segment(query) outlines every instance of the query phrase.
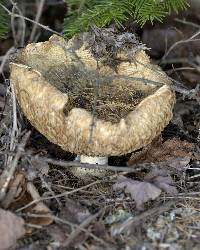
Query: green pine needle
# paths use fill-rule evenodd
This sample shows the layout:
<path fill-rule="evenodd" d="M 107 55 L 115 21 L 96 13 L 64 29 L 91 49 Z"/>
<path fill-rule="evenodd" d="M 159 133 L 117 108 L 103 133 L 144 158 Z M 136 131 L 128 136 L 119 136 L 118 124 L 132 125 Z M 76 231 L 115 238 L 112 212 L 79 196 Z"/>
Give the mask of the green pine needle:
<path fill-rule="evenodd" d="M 134 17 L 138 23 L 142 26 L 148 21 L 152 22 L 152 23 L 156 20 L 160 22 L 162 21 L 164 17 L 172 11 L 177 11 L 186 9 L 189 5 L 187 0 L 65 0 L 68 6 L 68 13 L 65 19 L 64 26 L 64 32 L 66 36 L 70 37 L 79 32 L 83 31 L 87 31 L 91 25 L 95 25 L 99 27 L 105 27 L 114 22 L 118 27 L 123 27 L 124 22 L 130 17 Z"/>
<path fill-rule="evenodd" d="M 0 39 L 6 38 L 6 36 L 9 30 L 9 25 L 10 19 L 8 15 L 2 7 L 0 4 Z M 0 0 L 0 1 L 1 4 L 5 4 L 6 1 L 2 0 Z"/>

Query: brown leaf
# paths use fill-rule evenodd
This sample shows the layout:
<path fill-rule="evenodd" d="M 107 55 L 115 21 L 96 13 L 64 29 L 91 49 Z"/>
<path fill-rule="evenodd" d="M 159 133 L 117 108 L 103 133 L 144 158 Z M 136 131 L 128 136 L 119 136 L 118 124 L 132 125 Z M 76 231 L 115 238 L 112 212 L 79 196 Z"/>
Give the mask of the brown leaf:
<path fill-rule="evenodd" d="M 70 221 L 72 223 L 79 224 L 81 223 L 91 215 L 89 211 L 79 203 L 71 199 L 67 198 L 66 199 L 65 207 L 61 210 L 61 212 L 59 216 L 63 219 Z"/>
<path fill-rule="evenodd" d="M 116 190 L 117 190 L 125 188 L 125 192 L 130 194 L 133 200 L 134 199 L 135 200 L 137 209 L 141 210 L 143 208 L 143 204 L 148 201 L 156 199 L 161 193 L 161 191 L 159 188 L 152 184 L 148 182 L 146 182 L 136 181 L 129 178 L 123 176 L 119 176 L 117 181 L 118 182 L 113 185 L 113 189 Z"/>
<path fill-rule="evenodd" d="M 158 187 L 163 191 L 164 191 L 168 194 L 172 195 L 176 195 L 178 194 L 178 190 L 177 189 L 174 185 L 172 178 L 169 176 L 165 177 L 161 176 L 157 176 L 154 180 L 154 184 Z"/>
<path fill-rule="evenodd" d="M 129 160 L 128 165 L 132 165 L 137 163 L 146 162 L 153 162 L 168 161 L 176 159 L 179 157 L 183 158 L 186 157 L 190 158 L 194 158 L 193 155 L 195 151 L 195 145 L 192 143 L 186 141 L 182 141 L 178 138 L 168 139 L 164 143 L 160 137 L 159 140 L 156 140 L 152 142 L 153 143 L 143 150 L 141 152 L 133 153 Z"/>
<path fill-rule="evenodd" d="M 49 171 L 49 167 L 48 163 L 43 160 L 36 158 L 32 158 L 30 162 L 31 162 L 31 166 L 28 166 L 27 171 L 27 177 L 29 181 L 33 181 L 35 179 L 39 176 L 41 175 L 43 176 L 47 176 Z"/>
<path fill-rule="evenodd" d="M 106 235 L 107 233 L 105 224 L 102 223 L 98 221 L 94 223 L 93 230 L 94 235 L 95 235 L 100 238 L 106 239 Z"/>
<path fill-rule="evenodd" d="M 68 221 L 69 223 L 76 224 L 74 225 L 80 224 L 91 215 L 87 209 L 80 205 L 80 203 L 68 198 L 66 198 L 66 202 L 65 207 L 61 207 L 61 212 L 59 213 L 59 217 L 65 221 Z M 58 226 L 59 225 L 52 225 L 47 228 L 51 228 L 48 231 L 49 234 L 55 242 L 57 242 L 60 246 L 64 246 L 64 243 L 67 237 L 66 235 L 69 234 L 69 235 L 74 231 L 70 230 L 72 229 L 69 225 L 63 224 L 62 223 Z M 71 243 L 70 246 L 77 246 L 83 242 L 87 239 L 88 235 L 82 231 L 76 236 L 76 240 Z M 76 230 L 76 226 L 75 229 L 73 230 Z"/>
<path fill-rule="evenodd" d="M 47 207 L 43 201 L 38 201 L 34 206 L 29 208 L 30 212 L 36 215 L 38 214 L 39 216 L 34 218 L 29 217 L 29 223 L 36 224 L 36 225 L 40 225 L 44 226 L 49 225 L 53 222 L 53 218 L 51 215 L 51 210 Z M 38 192 L 38 191 L 35 186 L 32 182 L 28 182 L 27 185 L 27 191 L 29 195 L 30 195 L 33 200 L 38 200 L 41 198 Z M 41 216 L 39 215 L 44 215 L 44 217 L 39 217 Z"/>
<path fill-rule="evenodd" d="M 16 244 L 16 240 L 23 236 L 25 233 L 24 224 L 24 220 L 21 218 L 12 213 L 12 212 L 1 209 L 0 210 L 0 249 L 3 250 L 7 249 L 15 245 Z"/>
<path fill-rule="evenodd" d="M 144 180 L 152 183 L 157 187 L 168 194 L 173 195 L 177 195 L 178 191 L 173 180 L 165 171 L 157 170 L 156 171 L 152 170 L 150 173 L 145 176 Z"/>
<path fill-rule="evenodd" d="M 73 224 L 79 225 L 91 215 L 87 208 L 86 208 L 83 206 L 78 202 L 68 198 L 66 198 L 66 200 L 65 207 L 62 208 L 60 213 L 59 214 L 59 218 L 60 218 Z M 83 243 L 88 237 L 88 235 L 82 231 L 76 237 L 76 241 L 72 241 L 74 242 L 70 243 L 70 246 L 76 247 Z M 62 225 L 62 227 L 65 232 L 65 233 L 70 234 L 72 233 L 71 228 L 70 226 L 66 225 Z"/>
<path fill-rule="evenodd" d="M 51 237 L 54 243 L 59 244 L 60 247 L 63 246 L 64 243 L 67 237 L 65 233 L 65 231 L 61 226 L 55 225 L 50 225 L 48 228 L 48 233 Z"/>

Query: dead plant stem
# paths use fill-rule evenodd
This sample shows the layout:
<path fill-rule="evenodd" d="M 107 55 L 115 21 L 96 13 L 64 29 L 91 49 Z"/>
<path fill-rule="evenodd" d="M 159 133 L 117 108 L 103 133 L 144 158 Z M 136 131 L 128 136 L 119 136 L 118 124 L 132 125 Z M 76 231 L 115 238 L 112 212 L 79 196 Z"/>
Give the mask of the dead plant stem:
<path fill-rule="evenodd" d="M 128 167 L 124 166 L 118 166 L 102 165 L 92 164 L 82 163 L 75 161 L 70 161 L 56 160 L 51 158 L 34 156 L 27 152 L 24 152 L 21 154 L 25 157 L 29 157 L 34 160 L 36 159 L 37 160 L 46 162 L 56 166 L 65 167 L 70 169 L 72 167 L 78 167 L 91 169 L 95 169 L 112 171 L 118 173 L 118 172 L 131 173 L 135 173 L 142 170 L 153 168 L 163 168 L 167 169 L 168 172 L 179 175 L 180 174 L 182 174 L 183 170 L 184 170 L 188 169 L 187 164 L 190 158 L 188 157 L 177 157 L 168 161 L 163 161 L 155 163 L 141 163 L 132 165 Z M 0 155 L 1 154 L 15 155 L 15 153 L 10 151 L 0 151 Z M 181 164 L 186 164 L 179 171 L 179 169 L 175 167 L 175 163 L 173 162 L 176 162 L 178 167 Z"/>
<path fill-rule="evenodd" d="M 16 210 L 16 212 L 19 212 L 39 202 L 46 200 L 58 198 L 70 195 L 71 194 L 75 193 L 86 188 L 90 187 L 99 183 L 103 181 L 98 180 L 89 184 L 73 190 L 64 192 L 60 194 L 47 197 L 42 197 L 34 200 L 22 207 Z"/>
<path fill-rule="evenodd" d="M 153 216 L 158 215 L 169 210 L 175 203 L 171 201 L 169 201 L 160 206 L 157 206 L 142 213 L 141 213 L 138 215 L 125 221 L 126 222 L 121 223 L 117 226 L 115 228 L 113 233 L 116 234 L 120 234 L 124 231 L 126 231 L 130 228 L 135 224 L 137 224 L 146 219 Z"/>
<path fill-rule="evenodd" d="M 18 9 L 17 2 L 16 4 L 13 0 L 9 0 L 12 5 L 13 5 L 11 15 L 10 13 L 11 17 L 11 25 L 13 36 L 15 43 L 15 47 L 19 47 L 18 46 L 22 47 L 24 46 L 25 36 L 26 28 L 26 24 L 24 20 L 22 11 L 21 11 L 19 7 Z M 17 36 L 17 33 L 15 31 L 15 20 L 14 20 L 16 16 L 15 12 L 15 8 L 17 10 L 20 16 L 21 22 L 21 28 L 19 28 L 19 33 Z M 21 39 L 20 40 L 19 44 L 18 45 L 18 40 L 17 38 Z"/>
<path fill-rule="evenodd" d="M 36 21 L 33 20 L 29 18 L 19 14 L 14 14 L 7 8 L 2 4 L 0 2 L 0 6 L 11 16 L 14 15 L 14 17 L 21 18 L 22 18 L 27 21 L 32 22 L 30 23 L 36 24 L 40 27 L 52 33 L 56 34 L 60 36 L 63 36 L 58 32 L 57 32 L 54 30 L 50 28 L 49 27 L 36 22 Z"/>
<path fill-rule="evenodd" d="M 75 240 L 82 231 L 82 229 L 88 227 L 101 213 L 101 211 L 100 211 L 95 214 L 90 216 L 81 223 L 69 236 L 63 244 L 63 245 L 65 248 L 69 247 L 71 243 Z"/>
<path fill-rule="evenodd" d="M 6 52 L 7 53 L 3 56 L 2 61 L 0 65 L 0 74 L 2 74 L 4 69 L 4 67 L 8 59 L 10 54 L 14 51 L 14 47 L 12 47 Z"/>
<path fill-rule="evenodd" d="M 194 27 L 198 29 L 200 29 L 200 25 L 197 24 L 189 21 L 178 19 L 180 18 L 176 18 L 175 21 L 180 23 L 188 25 Z"/>
<path fill-rule="evenodd" d="M 30 39 L 29 37 L 29 42 L 33 42 L 33 39 L 35 43 L 36 41 L 34 40 L 35 36 L 38 25 L 39 22 L 41 17 L 45 1 L 46 0 L 41 0 L 38 5 L 37 12 L 35 19 L 35 24 L 34 22 L 33 28 L 31 32 Z"/>
<path fill-rule="evenodd" d="M 76 228 L 81 231 L 85 233 L 90 236 L 98 242 L 99 242 L 105 246 L 109 247 L 108 246 L 108 244 L 107 244 L 101 239 L 92 233 L 90 232 L 82 226 L 81 228 L 80 225 L 75 224 L 58 217 L 53 215 L 37 214 L 29 213 L 27 213 L 23 215 L 34 218 L 49 218 L 55 221 L 55 222 L 62 223 L 68 225 L 72 228 Z M 98 217 L 100 213 L 101 212 L 99 212 L 95 214 L 94 217 Z M 92 216 L 91 219 L 93 219 Z M 90 221 L 89 225 L 91 223 Z"/>
<path fill-rule="evenodd" d="M 166 59 L 166 58 L 173 49 L 177 46 L 184 43 L 193 42 L 200 41 L 200 39 L 195 39 L 196 37 L 200 35 L 200 30 L 198 31 L 197 32 L 187 39 L 181 40 L 176 42 L 168 49 L 164 55 L 161 60 L 161 62 Z"/>
<path fill-rule="evenodd" d="M 0 177 L 0 201 L 2 201 L 3 200 L 5 196 L 10 182 L 13 177 L 15 171 L 18 164 L 18 162 L 20 158 L 28 140 L 31 132 L 30 131 L 25 134 L 25 135 L 22 139 L 21 143 L 18 145 L 17 152 L 13 160 L 4 170 L 1 176 Z"/>

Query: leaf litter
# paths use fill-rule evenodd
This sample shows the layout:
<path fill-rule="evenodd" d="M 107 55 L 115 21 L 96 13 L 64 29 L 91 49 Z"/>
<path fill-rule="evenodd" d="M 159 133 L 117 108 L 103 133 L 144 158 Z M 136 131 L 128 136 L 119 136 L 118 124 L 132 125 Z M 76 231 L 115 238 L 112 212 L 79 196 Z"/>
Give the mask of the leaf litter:
<path fill-rule="evenodd" d="M 24 236 L 25 232 L 24 224 L 24 220 L 20 217 L 9 211 L 8 211 L 1 209 L 0 210 L 0 248 L 1 250 L 5 250 L 15 246 L 17 240 L 23 236 Z"/>
<path fill-rule="evenodd" d="M 177 195 L 178 191 L 172 178 L 161 171 L 153 171 L 151 172 L 145 176 L 144 181 L 140 181 L 125 177 L 126 176 L 119 176 L 116 182 L 113 186 L 114 191 L 115 190 L 120 190 L 124 189 L 126 194 L 130 194 L 132 198 L 136 203 L 136 207 L 139 211 L 144 209 L 144 203 L 150 201 L 150 200 L 154 200 L 159 196 L 160 196 L 162 191 L 172 195 Z"/>

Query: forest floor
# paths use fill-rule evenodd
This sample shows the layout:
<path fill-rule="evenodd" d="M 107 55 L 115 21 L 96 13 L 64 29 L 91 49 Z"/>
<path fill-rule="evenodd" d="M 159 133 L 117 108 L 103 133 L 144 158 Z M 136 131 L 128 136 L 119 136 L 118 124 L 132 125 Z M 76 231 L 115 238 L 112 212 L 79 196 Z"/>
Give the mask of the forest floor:
<path fill-rule="evenodd" d="M 66 8 L 62 1 L 38 1 L 38 5 L 22 0 L 15 12 L 30 18 L 33 22 L 25 21 L 26 27 L 22 18 L 16 18 L 8 38 L 0 40 L 0 157 L 0 250 L 7 249 L 29 250 L 46 249 L 50 250 L 63 249 L 98 250 L 102 249 L 147 250 L 161 249 L 165 250 L 200 249 L 200 106 L 200 9 L 190 9 L 180 14 L 173 14 L 165 19 L 163 23 L 147 24 L 142 28 L 138 27 L 134 22 L 127 22 L 126 31 L 136 33 L 141 41 L 149 48 L 147 52 L 154 63 L 159 65 L 172 80 L 176 90 L 176 101 L 173 118 L 160 137 L 144 150 L 121 157 L 110 157 L 109 165 L 114 166 L 115 171 L 110 175 L 98 178 L 90 178 L 86 180 L 76 177 L 70 172 L 71 162 L 75 159 L 75 155 L 67 153 L 57 146 L 51 143 L 33 127 L 23 115 L 13 93 L 13 89 L 9 81 L 9 59 L 12 53 L 16 52 L 16 47 L 23 46 L 31 42 L 45 41 L 54 33 L 61 33 L 63 20 Z M 120 189 L 120 182 L 123 178 L 125 190 Z M 120 166 L 125 167 L 123 172 L 116 169 Z M 153 193 L 156 187 L 158 194 L 154 197 Z"/>

